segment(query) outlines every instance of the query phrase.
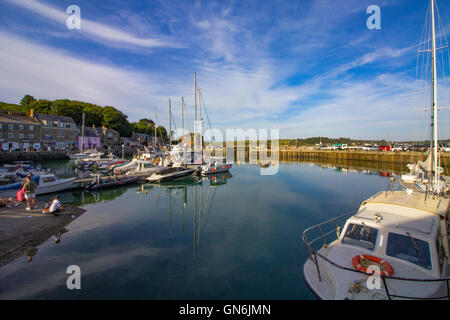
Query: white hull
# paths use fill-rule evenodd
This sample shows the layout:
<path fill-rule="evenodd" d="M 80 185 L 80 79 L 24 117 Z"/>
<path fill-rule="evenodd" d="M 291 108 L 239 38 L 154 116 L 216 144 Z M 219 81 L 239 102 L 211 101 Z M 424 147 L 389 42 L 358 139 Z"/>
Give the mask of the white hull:
<path fill-rule="evenodd" d="M 53 182 L 46 184 L 42 182 L 39 185 L 36 189 L 36 195 L 41 195 L 55 193 L 63 191 L 72 188 L 75 178 L 70 178 L 66 179 L 59 179 L 54 182 Z M 0 192 L 0 196 L 3 197 L 16 197 L 17 193 L 20 189 L 10 189 L 12 190 L 7 190 Z"/>

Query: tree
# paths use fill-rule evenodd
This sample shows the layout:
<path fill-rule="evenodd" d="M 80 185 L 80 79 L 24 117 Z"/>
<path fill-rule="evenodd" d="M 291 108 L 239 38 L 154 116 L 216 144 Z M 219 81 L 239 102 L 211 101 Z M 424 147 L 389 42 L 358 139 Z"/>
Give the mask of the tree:
<path fill-rule="evenodd" d="M 80 123 L 82 116 L 82 108 L 83 110 L 81 103 L 76 101 L 70 101 L 66 99 L 64 100 L 57 100 L 53 101 L 52 106 L 50 112 L 54 115 L 58 115 L 62 116 L 71 117 L 75 122 L 76 123 Z"/>
<path fill-rule="evenodd" d="M 52 102 L 44 99 L 39 99 L 41 100 L 36 100 L 31 102 L 29 105 L 29 109 L 33 109 L 35 113 L 53 114 L 51 112 L 52 105 Z"/>
<path fill-rule="evenodd" d="M 132 126 L 134 127 L 136 132 L 149 134 L 153 135 L 154 129 L 154 123 L 153 121 L 149 119 L 143 118 L 144 119 L 140 119 L 138 123 Z"/>
<path fill-rule="evenodd" d="M 90 104 L 85 104 L 82 111 L 85 115 L 85 119 L 88 126 L 90 126 L 94 125 L 98 127 L 102 126 L 103 120 L 103 115 L 102 117 L 103 109 L 103 108 L 99 106 Z"/>
<path fill-rule="evenodd" d="M 162 137 L 163 141 L 167 143 L 168 141 L 167 131 L 166 131 L 165 127 L 159 126 L 156 129 L 157 133 L 157 137 L 160 138 Z"/>
<path fill-rule="evenodd" d="M 37 101 L 36 100 L 33 96 L 26 94 L 28 95 L 26 95 L 21 99 L 20 104 L 21 105 L 25 107 L 29 106 L 33 101 Z"/>
<path fill-rule="evenodd" d="M 128 122 L 127 117 L 120 111 L 111 106 L 104 106 L 102 114 L 103 118 L 102 123 L 104 126 L 115 130 L 119 132 L 123 136 L 127 137 L 131 136 L 133 130 L 133 126 Z"/>

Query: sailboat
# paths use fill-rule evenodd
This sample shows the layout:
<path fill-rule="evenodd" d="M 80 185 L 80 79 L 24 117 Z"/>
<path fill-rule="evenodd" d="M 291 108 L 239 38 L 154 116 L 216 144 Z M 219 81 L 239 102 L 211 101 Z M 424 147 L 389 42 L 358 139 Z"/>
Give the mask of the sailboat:
<path fill-rule="evenodd" d="M 450 277 L 448 220 L 449 214 L 449 198 L 443 193 L 442 182 L 438 165 L 437 96 L 435 9 L 435 0 L 430 0 L 431 30 L 431 77 L 432 81 L 431 92 L 432 129 L 430 171 L 424 166 L 425 170 L 429 172 L 429 179 L 425 193 L 411 188 L 397 191 L 390 189 L 382 191 L 363 201 L 357 212 L 343 215 L 310 227 L 303 232 L 302 237 L 309 254 L 303 268 L 304 279 L 311 292 L 320 299 L 348 299 L 359 300 L 382 299 L 450 299 L 449 286 Z"/>
<path fill-rule="evenodd" d="M 84 137 L 85 119 L 85 115 L 83 112 L 82 117 L 82 127 L 81 134 L 82 132 L 81 140 L 80 153 L 72 154 L 69 155 L 69 158 L 72 159 L 85 159 L 91 156 L 91 153 L 85 151 L 84 148 Z"/>

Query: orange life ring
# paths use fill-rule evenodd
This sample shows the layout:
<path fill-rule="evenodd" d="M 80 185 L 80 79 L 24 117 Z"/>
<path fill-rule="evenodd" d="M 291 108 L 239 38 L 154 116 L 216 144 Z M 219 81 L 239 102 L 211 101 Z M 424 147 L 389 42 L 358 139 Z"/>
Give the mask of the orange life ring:
<path fill-rule="evenodd" d="M 367 267 L 360 264 L 360 262 L 362 258 L 376 263 L 383 266 L 384 268 L 385 269 L 380 272 L 382 276 L 390 276 L 392 275 L 394 271 L 392 266 L 387 262 L 378 257 L 373 256 L 363 254 L 365 255 L 357 255 L 353 257 L 352 262 L 353 266 L 358 270 L 367 273 L 368 268 Z"/>

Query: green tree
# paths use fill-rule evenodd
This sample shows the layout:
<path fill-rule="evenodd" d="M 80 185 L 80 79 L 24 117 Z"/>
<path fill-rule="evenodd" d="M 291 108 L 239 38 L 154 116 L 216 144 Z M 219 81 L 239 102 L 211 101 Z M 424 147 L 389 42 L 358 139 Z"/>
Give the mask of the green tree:
<path fill-rule="evenodd" d="M 120 111 L 111 106 L 104 106 L 102 114 L 103 118 L 102 123 L 104 126 L 115 130 L 119 132 L 123 136 L 127 137 L 131 136 L 133 130 L 133 126 L 128 122 L 127 117 Z"/>
<path fill-rule="evenodd" d="M 76 123 L 80 123 L 82 116 L 82 108 L 83 110 L 81 103 L 77 101 L 72 101 L 65 99 L 63 100 L 57 100 L 53 101 L 52 106 L 50 111 L 52 115 L 57 115 L 71 117 L 75 122 Z"/>
<path fill-rule="evenodd" d="M 37 113 L 52 114 L 51 111 L 52 106 L 52 102 L 48 100 L 42 99 L 38 100 L 36 100 L 30 103 L 29 105 L 29 109 L 32 109 Z"/>
<path fill-rule="evenodd" d="M 103 123 L 103 118 L 102 114 L 103 112 L 103 108 L 99 106 L 91 104 L 85 104 L 82 111 L 85 115 L 86 122 L 88 126 L 90 126 L 94 125 L 98 127 L 100 127 Z"/>
<path fill-rule="evenodd" d="M 150 119 L 142 118 L 144 119 L 140 119 L 138 123 L 136 124 L 135 129 L 136 129 L 135 131 L 137 132 L 149 134 L 153 134 L 154 130 L 154 122 Z"/>
<path fill-rule="evenodd" d="M 20 104 L 21 105 L 25 107 L 29 106 L 33 101 L 36 101 L 36 99 L 32 96 L 28 94 L 26 95 L 21 99 Z"/>

